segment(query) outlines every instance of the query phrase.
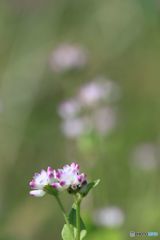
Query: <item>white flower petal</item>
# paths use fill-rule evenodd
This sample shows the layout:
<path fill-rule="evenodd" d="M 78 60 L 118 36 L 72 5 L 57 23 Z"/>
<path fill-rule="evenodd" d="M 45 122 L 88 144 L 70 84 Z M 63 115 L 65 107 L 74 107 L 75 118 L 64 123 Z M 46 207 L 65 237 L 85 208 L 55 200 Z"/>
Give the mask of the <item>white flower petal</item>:
<path fill-rule="evenodd" d="M 37 189 L 41 189 L 42 190 L 44 186 L 48 184 L 48 175 L 46 171 L 44 170 L 42 170 L 42 171 L 34 176 L 34 181 L 36 190 Z"/>
<path fill-rule="evenodd" d="M 45 195 L 45 191 L 41 190 L 32 190 L 31 192 L 30 190 L 30 195 L 37 197 L 43 197 Z"/>

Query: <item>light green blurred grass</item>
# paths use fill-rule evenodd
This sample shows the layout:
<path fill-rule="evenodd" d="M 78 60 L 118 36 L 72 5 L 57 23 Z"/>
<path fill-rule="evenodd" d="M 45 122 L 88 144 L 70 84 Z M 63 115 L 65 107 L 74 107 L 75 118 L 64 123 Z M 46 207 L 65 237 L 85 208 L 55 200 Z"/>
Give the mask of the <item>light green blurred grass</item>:
<path fill-rule="evenodd" d="M 159 169 L 150 173 L 146 173 L 130 167 L 128 163 L 130 153 L 136 144 L 149 141 L 159 144 L 160 121 L 159 74 L 160 52 L 159 13 L 155 6 L 153 1 L 114 0 L 110 1 L 76 1 L 68 0 L 64 1 L 30 2 L 20 2 L 12 5 L 10 0 L 0 2 L 0 97 L 4 105 L 4 111 L 0 116 L 0 183 L 1 187 L 0 200 L 1 240 L 36 239 L 60 239 L 59 233 L 63 223 L 53 199 L 31 199 L 28 195 L 28 182 L 34 172 L 48 165 L 58 166 L 63 163 L 74 159 L 80 162 L 86 171 L 90 172 L 90 176 L 101 179 L 100 187 L 94 191 L 91 201 L 91 206 L 88 210 L 84 209 L 91 217 L 93 208 L 114 204 L 120 206 L 126 214 L 126 220 L 122 229 L 113 231 L 91 228 L 89 238 L 94 239 L 107 239 L 115 240 L 128 239 L 127 235 L 130 230 L 147 231 L 154 229 L 158 229 L 160 216 L 159 198 L 160 194 L 159 181 Z M 121 86 L 123 93 L 122 99 L 119 105 L 121 115 L 119 127 L 107 138 L 90 137 L 91 149 L 83 147 L 84 140 L 80 143 L 67 141 L 61 134 L 59 128 L 60 120 L 57 115 L 57 104 L 62 100 L 74 95 L 79 86 L 99 74 L 107 75 Z M 62 41 L 77 42 L 87 47 L 90 54 L 90 64 L 84 71 L 58 75 L 52 73 L 48 66 L 48 58 L 53 48 Z M 93 169 L 86 167 L 91 165 L 88 161 L 96 162 Z M 64 198 L 68 207 L 71 200 Z"/>

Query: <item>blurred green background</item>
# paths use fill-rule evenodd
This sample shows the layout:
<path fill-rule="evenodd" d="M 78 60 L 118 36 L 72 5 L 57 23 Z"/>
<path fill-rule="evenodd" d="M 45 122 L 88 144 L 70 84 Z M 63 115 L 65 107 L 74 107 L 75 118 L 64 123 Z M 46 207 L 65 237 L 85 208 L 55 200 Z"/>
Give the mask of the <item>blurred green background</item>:
<path fill-rule="evenodd" d="M 160 80 L 160 0 L 88 0 L 82 1 L 74 0 L 0 0 L 0 6 L 0 165 L 0 240 L 41 240 L 48 239 L 61 240 L 60 231 L 63 225 L 63 221 L 54 199 L 49 196 L 40 199 L 30 197 L 28 183 L 35 172 L 50 165 L 56 168 L 74 160 L 80 164 L 83 171 L 87 173 L 89 179 L 101 178 L 101 183 L 84 202 L 82 214 L 85 220 L 89 232 L 87 240 L 128 240 L 130 231 L 159 231 L 160 211 L 160 198 L 159 175 L 160 163 L 159 159 L 160 129 Z M 100 134 L 91 130 L 75 138 L 69 138 L 63 134 L 60 127 L 63 120 L 59 115 L 57 109 L 62 102 L 75 97 L 80 88 L 98 76 L 103 76 L 112 80 L 120 89 L 121 97 L 113 104 L 118 114 L 116 127 L 106 134 Z M 52 69 L 49 62 L 53 51 L 62 43 L 77 44 L 85 48 L 88 53 L 87 65 L 82 69 L 57 72 Z M 67 209 L 70 205 L 72 198 L 61 194 Z M 101 221 L 97 220 L 99 208 L 104 213 Z M 119 216 L 112 212 L 113 206 L 120 211 Z M 111 209 L 108 217 L 106 209 Z"/>

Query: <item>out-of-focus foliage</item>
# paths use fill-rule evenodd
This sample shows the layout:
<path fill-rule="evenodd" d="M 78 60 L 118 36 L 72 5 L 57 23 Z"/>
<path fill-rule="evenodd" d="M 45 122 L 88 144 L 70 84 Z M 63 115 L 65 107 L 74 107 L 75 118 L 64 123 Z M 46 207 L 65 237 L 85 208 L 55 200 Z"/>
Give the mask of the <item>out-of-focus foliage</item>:
<path fill-rule="evenodd" d="M 55 202 L 50 196 L 42 199 L 33 199 L 28 194 L 28 183 L 33 173 L 49 165 L 55 167 L 74 160 L 80 163 L 90 179 L 101 179 L 100 185 L 83 205 L 84 215 L 89 232 L 88 240 L 116 240 L 127 239 L 130 231 L 147 231 L 158 230 L 160 215 L 160 195 L 159 178 L 160 163 L 159 159 L 160 115 L 159 80 L 160 70 L 159 66 L 160 58 L 160 0 L 104 0 L 100 1 L 92 0 L 85 1 L 69 0 L 54 1 L 44 0 L 0 0 L 0 7 L 0 171 L 0 240 L 27 240 L 60 239 L 60 230 L 63 223 Z M 84 100 L 86 95 L 79 94 L 84 87 L 91 83 L 100 82 L 99 76 L 114 83 L 120 90 L 120 97 L 114 101 L 103 100 L 101 105 L 88 106 L 85 101 L 81 101 L 82 105 L 76 116 L 63 119 L 59 111 L 61 104 L 69 100 Z M 58 57 L 58 72 L 54 57 L 55 50 L 64 44 L 68 44 L 83 50 L 87 55 L 72 50 L 69 54 L 65 48 Z M 89 101 L 98 96 L 92 88 L 91 95 L 87 95 Z M 99 211 L 101 221 L 97 223 L 93 217 Z M 122 212 L 123 219 L 117 223 L 118 212 Z M 62 195 L 67 207 L 71 199 Z M 100 214 L 105 208 L 110 209 L 105 214 Z"/>

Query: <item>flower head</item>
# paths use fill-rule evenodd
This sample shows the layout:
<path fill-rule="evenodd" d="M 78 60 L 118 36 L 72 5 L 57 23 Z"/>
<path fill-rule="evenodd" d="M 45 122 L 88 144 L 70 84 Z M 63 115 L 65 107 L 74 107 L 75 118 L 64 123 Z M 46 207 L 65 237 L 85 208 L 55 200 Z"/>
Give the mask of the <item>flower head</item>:
<path fill-rule="evenodd" d="M 80 173 L 79 170 L 80 169 L 79 165 L 73 162 L 69 165 L 65 165 L 62 169 L 58 169 L 56 172 L 56 176 L 57 182 L 55 182 L 51 185 L 59 191 L 63 191 L 63 190 L 71 188 L 73 190 L 75 190 L 79 188 L 85 183 L 86 183 L 86 175 L 84 173 Z"/>
<path fill-rule="evenodd" d="M 45 195 L 45 191 L 44 188 L 45 186 L 53 184 L 53 183 L 55 180 L 55 170 L 53 170 L 50 166 L 49 168 L 48 166 L 47 171 L 43 170 L 42 169 L 40 173 L 35 173 L 34 177 L 33 178 L 30 182 L 29 184 L 32 190 L 31 189 L 30 194 L 37 197 L 41 197 Z"/>
<path fill-rule="evenodd" d="M 88 59 L 88 55 L 84 48 L 77 45 L 67 44 L 69 43 L 65 43 L 60 45 L 52 52 L 49 63 L 53 71 L 58 73 L 74 69 L 80 69 L 84 67 L 87 63 Z"/>
<path fill-rule="evenodd" d="M 86 183 L 87 183 L 86 179 L 86 175 L 84 173 L 80 173 L 79 170 L 80 169 L 79 165 L 73 162 L 69 165 L 62 166 L 64 167 L 63 168 L 56 170 L 55 170 L 50 167 L 47 168 L 47 171 L 43 170 L 42 169 L 40 173 L 35 173 L 34 177 L 33 178 L 30 182 L 29 184 L 31 189 L 30 194 L 37 197 L 41 197 L 45 195 L 46 193 L 47 192 L 51 194 L 53 193 L 53 189 L 55 190 L 56 188 L 57 192 L 57 193 L 64 190 L 72 190 L 70 191 L 78 190 Z"/>

